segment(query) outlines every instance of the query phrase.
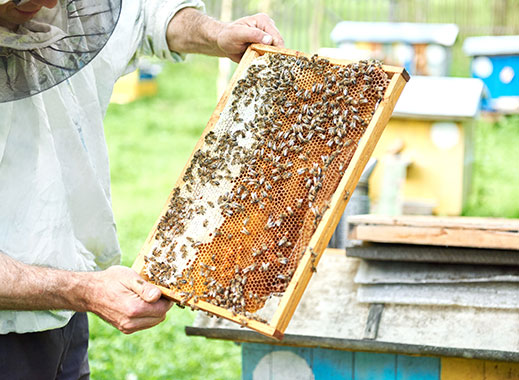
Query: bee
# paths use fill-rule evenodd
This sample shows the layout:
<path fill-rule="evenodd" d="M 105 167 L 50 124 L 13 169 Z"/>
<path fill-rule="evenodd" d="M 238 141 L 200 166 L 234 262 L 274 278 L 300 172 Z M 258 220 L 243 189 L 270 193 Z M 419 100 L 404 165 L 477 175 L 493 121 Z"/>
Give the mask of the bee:
<path fill-rule="evenodd" d="M 280 264 L 284 265 L 288 264 L 288 259 L 285 257 L 280 257 L 278 260 Z"/>

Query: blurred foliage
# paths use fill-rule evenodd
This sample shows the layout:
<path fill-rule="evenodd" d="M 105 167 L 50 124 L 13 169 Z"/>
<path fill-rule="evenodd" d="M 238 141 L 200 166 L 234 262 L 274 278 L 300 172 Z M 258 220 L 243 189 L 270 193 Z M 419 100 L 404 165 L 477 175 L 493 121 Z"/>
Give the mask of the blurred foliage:
<path fill-rule="evenodd" d="M 519 202 L 517 198 L 519 194 L 519 115 L 500 117 L 497 122 L 482 120 L 477 124 L 474 137 L 474 160 L 471 191 L 463 214 L 469 216 L 482 216 L 519 218 Z"/>

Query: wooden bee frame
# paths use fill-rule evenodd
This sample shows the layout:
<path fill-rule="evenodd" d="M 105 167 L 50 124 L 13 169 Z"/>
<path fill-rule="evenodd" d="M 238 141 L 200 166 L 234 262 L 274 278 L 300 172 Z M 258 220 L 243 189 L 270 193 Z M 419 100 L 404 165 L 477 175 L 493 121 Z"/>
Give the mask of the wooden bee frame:
<path fill-rule="evenodd" d="M 300 260 L 273 316 L 270 321 L 266 323 L 234 314 L 228 309 L 214 305 L 206 301 L 190 299 L 185 305 L 202 310 L 237 323 L 252 329 L 264 335 L 281 340 L 291 318 L 312 275 L 314 267 L 318 262 L 329 241 L 368 160 L 371 155 L 380 136 L 392 113 L 397 100 L 410 76 L 403 68 L 387 66 L 381 66 L 390 80 L 385 92 L 384 96 L 372 117 L 338 186 L 331 199 L 327 209 L 313 234 L 306 250 Z M 195 152 L 203 146 L 205 137 L 213 129 L 229 99 L 232 91 L 239 79 L 246 71 L 256 58 L 267 53 L 277 53 L 288 56 L 299 57 L 303 56 L 310 58 L 306 54 L 292 50 L 262 45 L 251 45 L 245 53 L 232 78 L 226 90 L 222 96 L 191 156 L 177 182 L 176 187 L 181 186 L 187 169 L 193 159 Z M 144 276 L 145 256 L 150 253 L 161 217 L 159 217 L 144 244 L 132 267 L 138 273 Z M 170 288 L 159 286 L 164 296 L 177 302 L 181 302 L 182 296 Z M 336 59 L 329 59 L 330 63 L 336 65 L 347 65 L 353 62 Z M 173 195 L 172 191 L 160 215 L 165 215 Z"/>

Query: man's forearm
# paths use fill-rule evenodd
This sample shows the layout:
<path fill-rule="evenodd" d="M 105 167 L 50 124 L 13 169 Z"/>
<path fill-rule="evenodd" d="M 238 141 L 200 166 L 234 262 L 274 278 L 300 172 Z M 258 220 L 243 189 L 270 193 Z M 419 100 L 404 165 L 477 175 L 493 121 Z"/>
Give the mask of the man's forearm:
<path fill-rule="evenodd" d="M 87 299 L 89 282 L 87 278 L 88 273 L 82 273 L 59 270 L 49 268 L 27 265 L 13 259 L 4 254 L 0 253 L 0 310 L 38 310 L 67 309 L 77 311 L 87 311 Z"/>
<path fill-rule="evenodd" d="M 178 12 L 168 26 L 166 37 L 170 50 L 182 53 L 197 53 L 215 56 L 225 56 L 224 52 L 218 47 L 217 41 L 217 37 L 224 26 L 224 24 L 212 18 L 193 8 L 185 8 Z"/>
<path fill-rule="evenodd" d="M 171 302 L 161 298 L 161 292 L 157 287 L 144 281 L 136 272 L 129 268 L 121 266 L 113 266 L 106 270 L 98 272 L 76 272 L 60 270 L 23 264 L 0 252 L 0 310 L 43 310 L 66 309 L 76 311 L 90 311 L 96 314 L 123 332 L 130 333 L 154 326 L 164 320 L 167 311 L 171 306 Z"/>

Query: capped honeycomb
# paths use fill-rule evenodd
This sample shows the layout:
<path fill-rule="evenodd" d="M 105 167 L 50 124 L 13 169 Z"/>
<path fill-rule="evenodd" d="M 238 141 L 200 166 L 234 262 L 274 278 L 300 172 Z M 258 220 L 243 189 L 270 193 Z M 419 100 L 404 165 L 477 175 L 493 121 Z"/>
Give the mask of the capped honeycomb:
<path fill-rule="evenodd" d="M 268 300 L 284 293 L 316 229 L 330 205 L 330 200 L 349 165 L 360 141 L 387 89 L 390 79 L 379 63 L 374 61 L 362 61 L 345 65 L 334 64 L 321 57 L 294 56 L 272 52 L 268 52 L 254 59 L 236 82 L 213 128 L 205 131 L 203 136 L 156 227 L 151 244 L 145 255 L 141 274 L 149 281 L 172 291 L 181 304 L 195 306 L 200 301 L 228 310 L 245 321 L 250 320 L 265 322 L 272 316 L 261 312 Z"/>

